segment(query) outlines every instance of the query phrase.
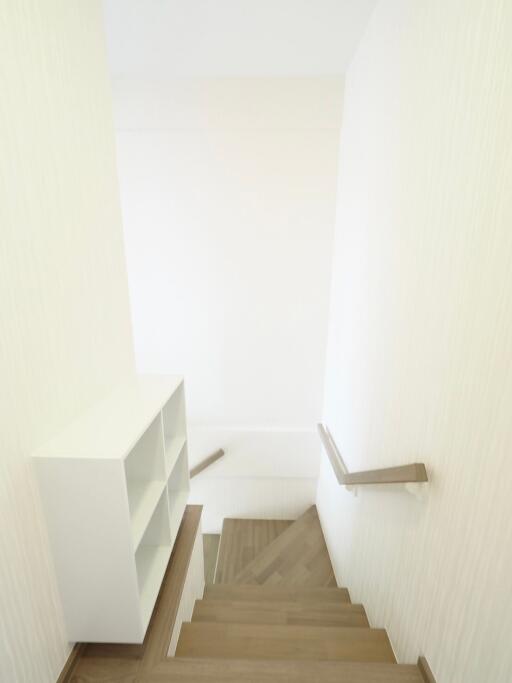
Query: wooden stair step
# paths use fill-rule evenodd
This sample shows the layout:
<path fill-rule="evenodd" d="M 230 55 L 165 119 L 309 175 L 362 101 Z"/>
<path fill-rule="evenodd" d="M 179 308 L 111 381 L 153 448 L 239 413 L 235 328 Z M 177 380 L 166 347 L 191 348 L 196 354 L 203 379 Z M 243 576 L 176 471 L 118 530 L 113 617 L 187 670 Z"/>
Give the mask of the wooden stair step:
<path fill-rule="evenodd" d="M 301 586 L 336 586 L 336 582 L 316 508 L 312 506 L 300 517 L 284 531 L 239 572 L 232 579 L 235 583 L 246 584 Z"/>
<path fill-rule="evenodd" d="M 363 606 L 349 603 L 333 603 L 306 601 L 242 601 L 216 600 L 196 600 L 191 622 L 242 623 L 288 625 L 336 626 L 368 627 L 369 623 Z"/>
<path fill-rule="evenodd" d="M 176 652 L 176 656 L 189 657 L 268 659 L 303 659 L 388 662 L 396 661 L 385 630 L 355 627 L 330 627 L 290 626 L 194 622 L 196 623 L 183 623 Z"/>
<path fill-rule="evenodd" d="M 294 523 L 290 520 L 233 519 L 225 518 L 223 524 L 214 583 L 228 583 L 268 546 L 272 542 Z"/>
<path fill-rule="evenodd" d="M 253 683 L 327 683 L 424 683 L 417 666 L 381 663 L 301 660 L 252 660 L 175 658 L 158 664 L 148 673 L 139 673 L 136 678 L 136 683 L 239 683 L 244 680 Z"/>
<path fill-rule="evenodd" d="M 350 603 L 350 598 L 348 590 L 342 587 L 333 587 L 307 588 L 281 586 L 229 584 L 206 584 L 204 594 L 204 599 L 211 600 L 256 601 L 308 601 L 333 603 Z"/>

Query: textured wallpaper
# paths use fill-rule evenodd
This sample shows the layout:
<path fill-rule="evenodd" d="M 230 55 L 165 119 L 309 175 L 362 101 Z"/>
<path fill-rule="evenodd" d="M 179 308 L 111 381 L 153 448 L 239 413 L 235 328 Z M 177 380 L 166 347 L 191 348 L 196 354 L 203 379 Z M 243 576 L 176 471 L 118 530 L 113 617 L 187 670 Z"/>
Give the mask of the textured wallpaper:
<path fill-rule="evenodd" d="M 329 338 L 325 419 L 351 471 L 425 461 L 431 480 L 423 502 L 394 487 L 360 488 L 357 498 L 338 486 L 326 460 L 322 464 L 317 502 L 339 580 L 350 589 L 353 600 L 365 602 L 372 625 L 386 627 L 400 661 L 414 662 L 420 653 L 427 656 L 439 683 L 509 683 L 512 679 L 512 416 L 512 2 L 495 0 L 381 0 L 347 75 L 341 145 L 336 248 Z"/>
<path fill-rule="evenodd" d="M 28 453 L 111 387 L 133 367 L 128 300 L 115 163 L 113 126 L 99 3 L 95 0 L 21 0 L 0 3 L 0 510 L 0 682 L 5 683 L 54 683 L 69 652 L 38 493 Z"/>

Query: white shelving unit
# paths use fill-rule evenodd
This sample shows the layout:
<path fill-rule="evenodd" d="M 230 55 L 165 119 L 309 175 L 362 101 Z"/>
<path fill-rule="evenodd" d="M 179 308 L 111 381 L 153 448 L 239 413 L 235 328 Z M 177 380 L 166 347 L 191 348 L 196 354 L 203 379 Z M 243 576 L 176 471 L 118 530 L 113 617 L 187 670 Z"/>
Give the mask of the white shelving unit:
<path fill-rule="evenodd" d="M 187 503 L 189 484 L 185 401 L 182 377 L 140 375 L 130 377 L 111 394 L 33 454 L 39 481 L 66 622 L 68 639 L 72 642 L 142 643 Z"/>

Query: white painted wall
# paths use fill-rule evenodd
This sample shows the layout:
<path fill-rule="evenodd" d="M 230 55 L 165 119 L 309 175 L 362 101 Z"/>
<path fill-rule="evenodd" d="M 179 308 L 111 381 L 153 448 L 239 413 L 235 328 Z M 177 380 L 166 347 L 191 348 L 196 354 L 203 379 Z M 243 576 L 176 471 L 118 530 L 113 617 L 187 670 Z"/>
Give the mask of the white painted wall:
<path fill-rule="evenodd" d="M 350 470 L 390 466 L 413 461 L 425 461 L 431 480 L 426 501 L 420 502 L 397 489 L 361 488 L 357 499 L 338 486 L 326 460 L 322 464 L 317 503 L 339 582 L 349 587 L 353 601 L 364 601 L 372 624 L 387 627 L 399 660 L 413 662 L 421 652 L 427 656 L 439 683 L 508 683 L 512 678 L 512 656 L 510 651 L 512 578 L 511 422 L 512 388 L 512 4 L 496 0 L 432 1 L 381 0 L 347 75 L 341 147 L 341 170 L 328 353 L 325 417 Z"/>
<path fill-rule="evenodd" d="M 377 0 L 233 0 L 104 0 L 109 60 L 113 75 L 117 77 L 161 78 L 178 77 L 294 77 L 339 75 L 344 73 Z"/>
<path fill-rule="evenodd" d="M 231 465 L 243 460 L 246 478 L 257 473 L 246 454 L 261 445 L 257 458 L 265 460 L 269 476 L 278 472 L 280 456 L 290 464 L 289 477 L 296 477 L 303 456 L 317 475 L 318 444 L 311 445 L 311 433 L 321 413 L 335 201 L 342 90 L 341 79 L 262 79 L 178 80 L 163 82 L 114 81 L 118 156 L 137 366 L 141 372 L 179 372 L 185 375 L 192 446 L 191 464 L 206 456 L 204 430 L 213 430 L 206 441 L 214 447 L 227 447 L 219 438 L 219 430 L 240 432 L 229 444 L 230 459 L 222 465 L 223 475 L 231 476 Z M 306 498 L 302 496 L 302 508 L 312 503 L 313 486 Z M 204 518 L 205 531 L 211 530 L 208 506 Z M 297 441 L 302 439 L 301 456 L 296 454 Z M 202 428 L 201 439 L 194 439 L 196 428 Z M 291 506 L 281 513 L 292 514 Z"/>
<path fill-rule="evenodd" d="M 319 466 L 318 438 L 313 430 L 245 429 L 227 429 L 221 428 L 198 428 L 191 430 L 190 441 L 191 450 L 196 454 L 196 461 L 201 459 L 200 454 L 209 454 L 221 448 L 225 449 L 225 456 L 191 480 L 190 502 L 204 505 L 202 520 L 205 533 L 221 533 L 223 519 L 227 517 L 245 518 L 294 519 L 301 515 L 315 500 Z"/>
<path fill-rule="evenodd" d="M 3 3 L 0 9 L 0 43 L 2 50 L 0 125 L 0 315 L 1 319 L 0 356 L 0 521 L 0 680 L 4 683 L 55 683 L 69 652 L 40 503 L 29 453 L 92 402 L 107 392 L 133 365 L 129 309 L 116 172 L 111 104 L 99 2 L 70 0 L 65 3 L 49 0 L 42 7 L 34 0 Z"/>

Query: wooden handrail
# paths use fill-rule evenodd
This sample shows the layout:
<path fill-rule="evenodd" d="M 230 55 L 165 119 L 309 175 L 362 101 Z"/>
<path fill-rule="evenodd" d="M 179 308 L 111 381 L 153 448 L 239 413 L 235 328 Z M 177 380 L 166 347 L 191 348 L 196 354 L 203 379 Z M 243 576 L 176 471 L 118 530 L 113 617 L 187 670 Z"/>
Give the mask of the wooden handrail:
<path fill-rule="evenodd" d="M 425 683 L 436 683 L 434 676 L 428 662 L 424 656 L 420 656 L 418 660 L 418 666 L 421 675 Z"/>
<path fill-rule="evenodd" d="M 219 449 L 213 453 L 191 469 L 190 468 L 189 477 L 192 478 L 197 475 L 208 467 L 215 462 L 225 455 L 224 449 Z"/>
<path fill-rule="evenodd" d="M 330 461 L 339 485 L 393 484 L 400 483 L 423 483 L 429 481 L 424 463 L 417 463 L 388 468 L 349 473 L 347 468 L 337 447 L 332 436 L 328 430 L 324 425 L 318 424 L 318 430 L 320 438 Z"/>

